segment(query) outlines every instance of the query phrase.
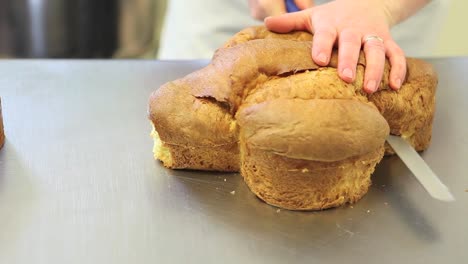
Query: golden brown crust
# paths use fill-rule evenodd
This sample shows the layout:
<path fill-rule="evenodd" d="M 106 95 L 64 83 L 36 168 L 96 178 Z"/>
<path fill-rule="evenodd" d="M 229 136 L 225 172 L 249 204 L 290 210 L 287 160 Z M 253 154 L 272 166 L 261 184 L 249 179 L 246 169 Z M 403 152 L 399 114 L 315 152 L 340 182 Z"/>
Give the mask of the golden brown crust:
<path fill-rule="evenodd" d="M 164 85 L 153 93 L 150 98 L 150 118 L 162 141 L 168 144 L 184 146 L 199 147 L 210 147 L 230 145 L 238 141 L 233 124 L 234 120 L 232 116 L 219 104 L 213 103 L 213 101 L 208 99 L 195 97 L 190 94 L 190 86 L 182 80 L 178 80 Z"/>
<path fill-rule="evenodd" d="M 260 84 L 274 77 L 309 70 L 314 70 L 320 67 L 311 60 L 303 58 L 310 58 L 311 42 L 301 42 L 278 39 L 260 39 L 254 40 L 229 48 L 218 50 L 211 63 L 207 67 L 188 76 L 184 81 L 189 82 L 192 89 L 192 95 L 199 98 L 205 97 L 214 99 L 218 102 L 228 105 L 232 114 L 236 112 L 246 94 Z"/>
<path fill-rule="evenodd" d="M 251 148 L 271 152 L 281 156 L 297 159 L 332 162 L 343 160 L 355 156 L 360 156 L 382 147 L 389 132 L 388 124 L 377 109 L 368 104 L 354 100 L 332 99 L 315 99 L 311 100 L 295 99 L 275 99 L 244 108 L 237 114 L 236 118 L 241 129 L 241 138 L 247 142 Z"/>
<path fill-rule="evenodd" d="M 418 59 L 407 58 L 408 65 L 407 80 L 404 86 L 399 91 L 381 91 L 370 96 L 368 100 L 375 104 L 390 125 L 391 130 L 391 134 L 401 136 L 405 138 L 419 151 L 427 149 L 430 143 L 432 132 L 432 125 L 435 109 L 435 95 L 438 79 L 433 67 L 428 63 Z"/>
<path fill-rule="evenodd" d="M 2 148 L 5 140 L 4 130 L 3 123 L 2 109 L 1 104 L 1 97 L 0 100 L 0 148 Z"/>
<path fill-rule="evenodd" d="M 345 160 L 334 162 L 322 162 L 287 158 L 270 152 L 252 149 L 242 143 L 241 148 L 241 172 L 248 187 L 260 198 L 269 204 L 291 210 L 319 210 L 342 205 L 346 203 L 353 203 L 359 200 L 367 191 L 371 183 L 370 176 L 374 170 L 375 166 L 382 158 L 384 151 L 383 147 L 361 156 L 353 157 Z"/>
<path fill-rule="evenodd" d="M 255 27 L 250 27 L 243 30 L 237 33 L 224 44 L 222 48 L 227 48 L 231 47 L 250 41 L 258 39 L 281 39 L 299 41 L 312 41 L 312 35 L 306 32 L 298 31 L 286 34 L 282 34 L 276 33 L 269 31 L 266 27 L 262 26 L 253 26 Z"/>
<path fill-rule="evenodd" d="M 251 180 L 249 187 L 267 202 L 290 209 L 321 209 L 358 200 L 366 191 L 370 183 L 369 176 L 383 153 L 384 139 L 389 132 L 407 138 L 417 150 L 425 150 L 430 142 L 437 77 L 431 66 L 420 60 L 408 59 L 408 75 L 401 89 L 397 92 L 390 90 L 388 83 L 390 68 L 387 61 L 385 68 L 384 77 L 377 92 L 370 96 L 362 90 L 364 74 L 366 65 L 364 55 L 360 54 L 355 83 L 347 84 L 339 78 L 337 72 L 337 54 L 335 50 L 328 67 L 319 67 L 310 58 L 311 42 L 302 40 L 313 38 L 309 33 L 277 34 L 269 32 L 262 26 L 241 31 L 216 52 L 211 63 L 206 67 L 175 81 L 165 84 L 152 94 L 149 105 L 150 118 L 159 136 L 155 137 L 165 151 L 155 151 L 156 158 L 161 159 L 166 167 L 232 171 L 238 170 L 240 166 L 239 155 L 243 156 L 241 170 L 245 177 Z M 294 164 L 305 162 L 312 164 L 310 173 L 300 175 L 323 175 L 315 184 L 330 183 L 316 196 L 306 193 L 313 189 L 313 182 L 321 177 L 300 177 L 291 173 L 296 182 L 288 186 L 286 178 Z M 281 186 L 267 191 L 253 184 L 257 175 L 264 175 L 264 183 L 282 174 Z M 280 195 L 287 191 L 275 192 L 279 188 L 291 188 L 299 193 L 301 182 L 312 186 L 296 197 L 315 199 L 301 202 L 292 196 L 290 201 Z M 350 169 L 348 174 L 330 167 L 334 162 Z M 353 183 L 346 188 L 336 175 Z M 251 168 L 252 164 L 260 167 L 256 172 Z M 280 169 L 273 161 L 277 160 L 282 164 Z M 388 154 L 393 152 L 385 145 Z M 331 103 L 327 106 L 321 103 L 326 101 Z M 239 141 L 243 148 L 239 153 Z M 273 166 L 279 169 L 269 171 Z M 322 142 L 331 142 L 328 146 Z"/>

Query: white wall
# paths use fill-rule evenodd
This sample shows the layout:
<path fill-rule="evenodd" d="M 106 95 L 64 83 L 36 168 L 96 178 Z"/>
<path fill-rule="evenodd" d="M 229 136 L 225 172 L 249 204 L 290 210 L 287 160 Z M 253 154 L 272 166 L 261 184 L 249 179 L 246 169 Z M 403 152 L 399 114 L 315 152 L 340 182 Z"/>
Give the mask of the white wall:
<path fill-rule="evenodd" d="M 440 57 L 455 56 L 468 56 L 468 0 L 451 0 L 448 15 L 443 25 L 443 28 L 434 53 L 434 56 Z"/>

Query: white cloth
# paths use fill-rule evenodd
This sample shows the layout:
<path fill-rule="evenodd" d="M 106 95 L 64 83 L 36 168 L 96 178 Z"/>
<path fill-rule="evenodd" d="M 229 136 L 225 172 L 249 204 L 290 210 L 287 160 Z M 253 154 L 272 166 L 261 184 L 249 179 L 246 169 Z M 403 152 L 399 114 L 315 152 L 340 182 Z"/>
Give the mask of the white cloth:
<path fill-rule="evenodd" d="M 262 24 L 250 16 L 247 0 L 168 0 L 168 7 L 161 37 L 160 48 L 158 54 L 158 59 L 208 59 L 212 57 L 213 52 L 223 44 L 230 37 L 245 27 Z M 434 50 L 434 46 L 437 42 L 437 38 L 440 33 L 441 26 L 448 9 L 448 0 L 433 0 L 409 19 L 392 28 L 392 36 L 404 51 L 407 56 L 418 57 L 430 57 Z M 329 1 L 323 0 L 316 0 L 315 4 L 322 4 Z"/>

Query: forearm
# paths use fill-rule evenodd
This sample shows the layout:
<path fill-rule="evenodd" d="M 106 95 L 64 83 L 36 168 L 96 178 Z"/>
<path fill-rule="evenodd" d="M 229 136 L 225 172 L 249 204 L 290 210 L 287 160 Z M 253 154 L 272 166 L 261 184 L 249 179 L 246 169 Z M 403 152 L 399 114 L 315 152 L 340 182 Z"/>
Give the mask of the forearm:
<path fill-rule="evenodd" d="M 403 21 L 411 16 L 421 9 L 432 0 L 383 0 L 382 3 L 385 11 L 389 19 L 389 26 L 393 26 Z"/>
<path fill-rule="evenodd" d="M 377 10 L 381 10 L 385 16 L 388 23 L 389 27 L 391 27 L 403 21 L 415 13 L 422 8 L 432 0 L 334 0 L 337 2 L 351 2 L 354 4 L 359 4 L 363 6 L 367 7 L 369 12 L 376 12 Z M 358 3 L 356 2 L 361 1 Z"/>

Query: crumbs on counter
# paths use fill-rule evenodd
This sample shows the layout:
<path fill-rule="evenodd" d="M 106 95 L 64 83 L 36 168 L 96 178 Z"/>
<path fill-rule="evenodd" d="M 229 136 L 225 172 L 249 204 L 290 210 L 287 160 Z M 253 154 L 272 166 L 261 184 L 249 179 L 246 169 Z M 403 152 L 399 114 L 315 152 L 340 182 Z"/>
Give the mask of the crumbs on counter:
<path fill-rule="evenodd" d="M 233 196 L 235 194 L 235 190 L 234 190 L 230 192 Z"/>
<path fill-rule="evenodd" d="M 367 213 L 370 213 L 371 211 L 372 210 L 367 210 Z"/>
<path fill-rule="evenodd" d="M 277 208 L 276 213 L 278 213 L 282 210 L 278 209 Z"/>
<path fill-rule="evenodd" d="M 224 182 L 226 182 L 226 178 L 224 178 Z"/>

